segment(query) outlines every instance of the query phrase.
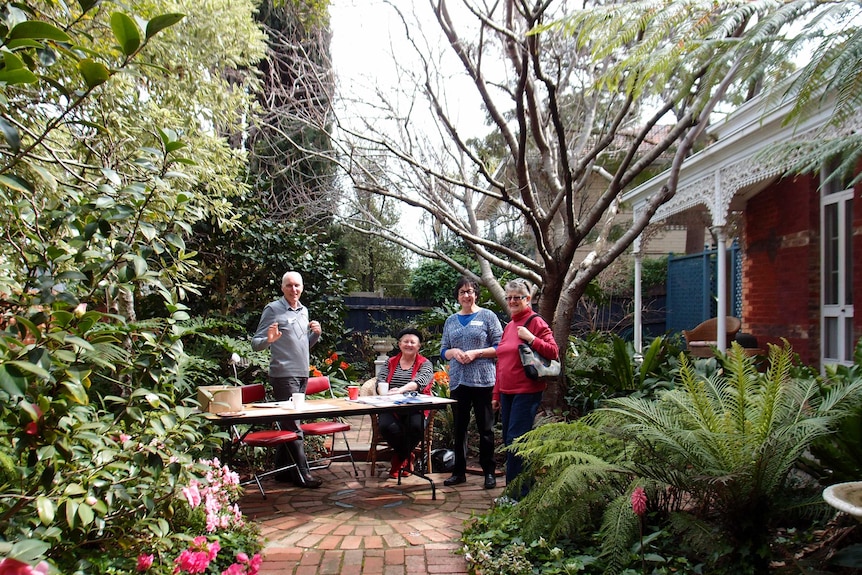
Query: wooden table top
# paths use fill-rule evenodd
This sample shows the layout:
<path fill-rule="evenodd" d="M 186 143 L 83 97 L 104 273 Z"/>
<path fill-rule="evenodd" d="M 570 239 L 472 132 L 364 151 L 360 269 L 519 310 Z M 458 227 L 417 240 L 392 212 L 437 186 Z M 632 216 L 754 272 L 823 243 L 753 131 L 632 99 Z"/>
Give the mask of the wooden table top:
<path fill-rule="evenodd" d="M 344 398 L 306 399 L 302 409 L 294 409 L 291 401 L 273 402 L 264 402 L 244 405 L 242 411 L 204 414 L 206 418 L 221 426 L 229 426 L 239 424 L 255 424 L 268 423 L 285 419 L 317 419 L 389 412 L 441 409 L 456 402 L 455 400 L 421 394 L 414 397 L 397 394 L 384 396 L 363 396 L 356 400 Z"/>

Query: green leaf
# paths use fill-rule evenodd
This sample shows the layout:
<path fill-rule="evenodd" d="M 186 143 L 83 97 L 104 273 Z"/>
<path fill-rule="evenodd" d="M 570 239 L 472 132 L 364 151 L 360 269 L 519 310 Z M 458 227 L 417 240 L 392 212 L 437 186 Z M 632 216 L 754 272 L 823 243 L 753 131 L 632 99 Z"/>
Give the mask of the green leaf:
<path fill-rule="evenodd" d="M 44 368 L 29 362 L 15 360 L 17 361 L 10 361 L 5 365 L 12 365 L 23 371 L 31 373 L 45 380 L 49 379 L 50 375 Z"/>
<path fill-rule="evenodd" d="M 83 13 L 85 13 L 97 5 L 101 0 L 78 0 L 78 3 Z"/>
<path fill-rule="evenodd" d="M 67 390 L 75 402 L 81 405 L 86 405 L 90 402 L 85 389 L 82 384 L 66 380 L 62 382 L 63 387 Z"/>
<path fill-rule="evenodd" d="M 70 483 L 66 485 L 63 491 L 63 495 L 67 496 L 82 495 L 86 493 L 86 491 L 80 484 L 74 483 Z"/>
<path fill-rule="evenodd" d="M 13 53 L 11 52 L 5 52 L 3 55 L 4 71 L 8 71 L 21 69 L 25 67 L 22 59 Z"/>
<path fill-rule="evenodd" d="M 9 373 L 5 365 L 0 365 L 0 388 L 11 396 L 13 397 L 24 396 L 27 384 L 27 380 L 25 378 Z"/>
<path fill-rule="evenodd" d="M 147 263 L 145 259 L 139 256 L 135 255 L 132 259 L 133 264 L 135 272 L 135 277 L 138 278 L 143 277 L 146 273 L 148 269 Z"/>
<path fill-rule="evenodd" d="M 39 21 L 26 21 L 17 25 L 12 29 L 7 37 L 8 40 L 13 40 L 26 38 L 33 39 L 47 39 L 62 42 L 71 42 L 72 40 L 70 36 L 58 28 L 45 22 Z"/>
<path fill-rule="evenodd" d="M 88 87 L 92 89 L 100 85 L 108 80 L 110 76 L 109 70 L 104 65 L 89 58 L 84 58 L 78 64 L 78 68 L 82 75 Z"/>
<path fill-rule="evenodd" d="M 56 509 L 52 500 L 44 496 L 37 496 L 36 505 L 39 518 L 43 525 L 48 525 L 53 522 Z"/>
<path fill-rule="evenodd" d="M 77 346 L 88 351 L 95 351 L 95 349 L 90 342 L 85 339 L 75 336 L 69 335 L 65 337 L 65 343 Z"/>
<path fill-rule="evenodd" d="M 172 233 L 168 233 L 164 235 L 164 240 L 174 247 L 181 250 L 185 249 L 185 244 L 183 240 L 179 235 Z"/>
<path fill-rule="evenodd" d="M 52 188 L 56 187 L 56 180 L 51 172 L 46 169 L 40 165 L 33 164 L 28 162 L 30 168 L 37 172 L 47 185 Z"/>
<path fill-rule="evenodd" d="M 148 40 L 164 29 L 174 25 L 183 19 L 186 15 L 178 13 L 169 13 L 167 14 L 159 15 L 148 21 L 146 28 L 146 39 Z"/>
<path fill-rule="evenodd" d="M 93 511 L 91 507 L 85 503 L 80 503 L 78 510 L 78 515 L 81 520 L 82 526 L 89 526 L 94 519 L 94 515 Z"/>
<path fill-rule="evenodd" d="M 10 50 L 16 50 L 22 48 L 35 48 L 40 49 L 44 48 L 44 44 L 36 40 L 25 38 L 7 42 L 6 47 Z"/>
<path fill-rule="evenodd" d="M 76 517 L 77 513 L 78 503 L 71 499 L 66 501 L 65 505 L 65 509 L 66 521 L 70 528 L 74 529 L 77 523 Z"/>
<path fill-rule="evenodd" d="M 27 181 L 14 174 L 10 174 L 8 175 L 0 175 L 0 184 L 4 185 L 14 191 L 25 193 L 31 193 L 34 191 L 32 185 Z"/>
<path fill-rule="evenodd" d="M 141 38 L 139 29 L 132 18 L 120 12 L 115 12 L 111 14 L 110 22 L 113 33 L 125 55 L 130 56 L 134 54 L 141 46 Z"/>
<path fill-rule="evenodd" d="M 142 234 L 148 241 L 151 241 L 157 236 L 158 232 L 155 227 L 151 224 L 147 222 L 142 222 L 139 227 Z"/>
<path fill-rule="evenodd" d="M 16 558 L 21 561 L 25 561 L 29 563 L 35 562 L 37 559 L 41 559 L 51 546 L 48 542 L 34 539 L 18 540 L 13 544 L 11 549 L 8 553 L 8 557 Z"/>
<path fill-rule="evenodd" d="M 20 135 L 16 127 L 12 125 L 4 118 L 0 117 L 0 128 L 6 141 L 15 153 L 19 152 L 21 140 L 20 139 Z"/>
<path fill-rule="evenodd" d="M 166 144 L 165 146 L 166 152 L 170 153 L 179 149 L 186 147 L 186 143 L 178 141 L 174 141 Z"/>
<path fill-rule="evenodd" d="M 1 82 L 7 85 L 13 85 L 34 83 L 38 81 L 38 77 L 27 69 L 23 67 L 22 69 L 6 70 L 0 71 L 0 82 Z"/>

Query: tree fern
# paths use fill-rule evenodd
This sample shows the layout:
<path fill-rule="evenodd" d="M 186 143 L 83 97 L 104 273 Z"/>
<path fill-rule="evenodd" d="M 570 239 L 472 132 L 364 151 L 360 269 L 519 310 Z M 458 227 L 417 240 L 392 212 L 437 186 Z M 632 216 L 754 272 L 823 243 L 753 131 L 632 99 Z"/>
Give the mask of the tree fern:
<path fill-rule="evenodd" d="M 631 546 L 637 540 L 639 533 L 639 517 L 633 513 L 630 500 L 630 492 L 624 492 L 611 501 L 606 508 L 599 533 L 602 543 L 602 558 L 605 562 L 605 574 L 610 575 L 615 575 L 628 566 L 631 561 Z"/>
<path fill-rule="evenodd" d="M 511 446 L 525 461 L 528 470 L 536 470 L 537 483 L 518 508 L 525 510 L 523 529 L 526 537 L 544 536 L 552 540 L 560 536 L 573 536 L 578 533 L 589 533 L 597 527 L 606 504 L 624 490 L 631 480 L 631 470 L 616 462 L 624 451 L 622 444 L 581 420 L 577 422 L 546 424 L 528 433 Z"/>

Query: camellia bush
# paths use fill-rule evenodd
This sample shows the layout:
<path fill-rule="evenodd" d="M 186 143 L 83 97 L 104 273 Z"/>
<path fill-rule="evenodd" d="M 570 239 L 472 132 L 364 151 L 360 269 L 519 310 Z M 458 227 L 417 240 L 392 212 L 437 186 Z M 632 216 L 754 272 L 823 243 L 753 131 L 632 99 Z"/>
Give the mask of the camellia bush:
<path fill-rule="evenodd" d="M 194 334 L 184 300 L 197 289 L 190 280 L 197 263 L 184 243 L 195 222 L 206 218 L 230 226 L 229 193 L 243 193 L 238 180 L 244 159 L 220 137 L 249 105 L 249 85 L 232 91 L 222 72 L 227 67 L 249 67 L 263 52 L 262 37 L 253 20 L 251 2 L 229 0 L 208 2 L 206 11 L 193 1 L 180 13 L 183 2 L 44 2 L 35 0 L 6 4 L 0 14 L 0 37 L 5 51 L 0 71 L 0 204 L 4 214 L 0 262 L 0 573 L 74 573 L 185 572 L 255 573 L 259 565 L 257 532 L 236 515 L 228 499 L 209 502 L 230 516 L 216 519 L 198 500 L 221 484 L 236 498 L 231 471 L 212 459 L 224 436 L 207 428 L 193 401 L 195 360 L 186 353 L 183 340 Z M 159 312 L 139 321 L 135 302 L 145 297 L 160 300 Z"/>

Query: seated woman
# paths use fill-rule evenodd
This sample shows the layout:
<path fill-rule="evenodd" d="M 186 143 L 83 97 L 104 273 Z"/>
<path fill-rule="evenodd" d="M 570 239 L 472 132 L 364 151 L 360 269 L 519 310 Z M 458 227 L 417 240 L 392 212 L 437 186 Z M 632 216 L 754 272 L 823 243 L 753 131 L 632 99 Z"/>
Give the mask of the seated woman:
<path fill-rule="evenodd" d="M 407 328 L 398 333 L 397 338 L 400 352 L 388 360 L 387 371 L 377 380 L 389 382 L 389 394 L 399 394 L 407 392 L 431 393 L 431 384 L 433 380 L 433 365 L 428 359 L 418 353 L 422 342 L 421 332 L 412 328 Z M 409 475 L 415 460 L 414 450 L 421 440 L 424 429 L 424 414 L 422 410 L 393 413 L 381 413 L 378 420 L 379 432 L 394 452 L 391 468 L 389 474 L 391 478 Z"/>

